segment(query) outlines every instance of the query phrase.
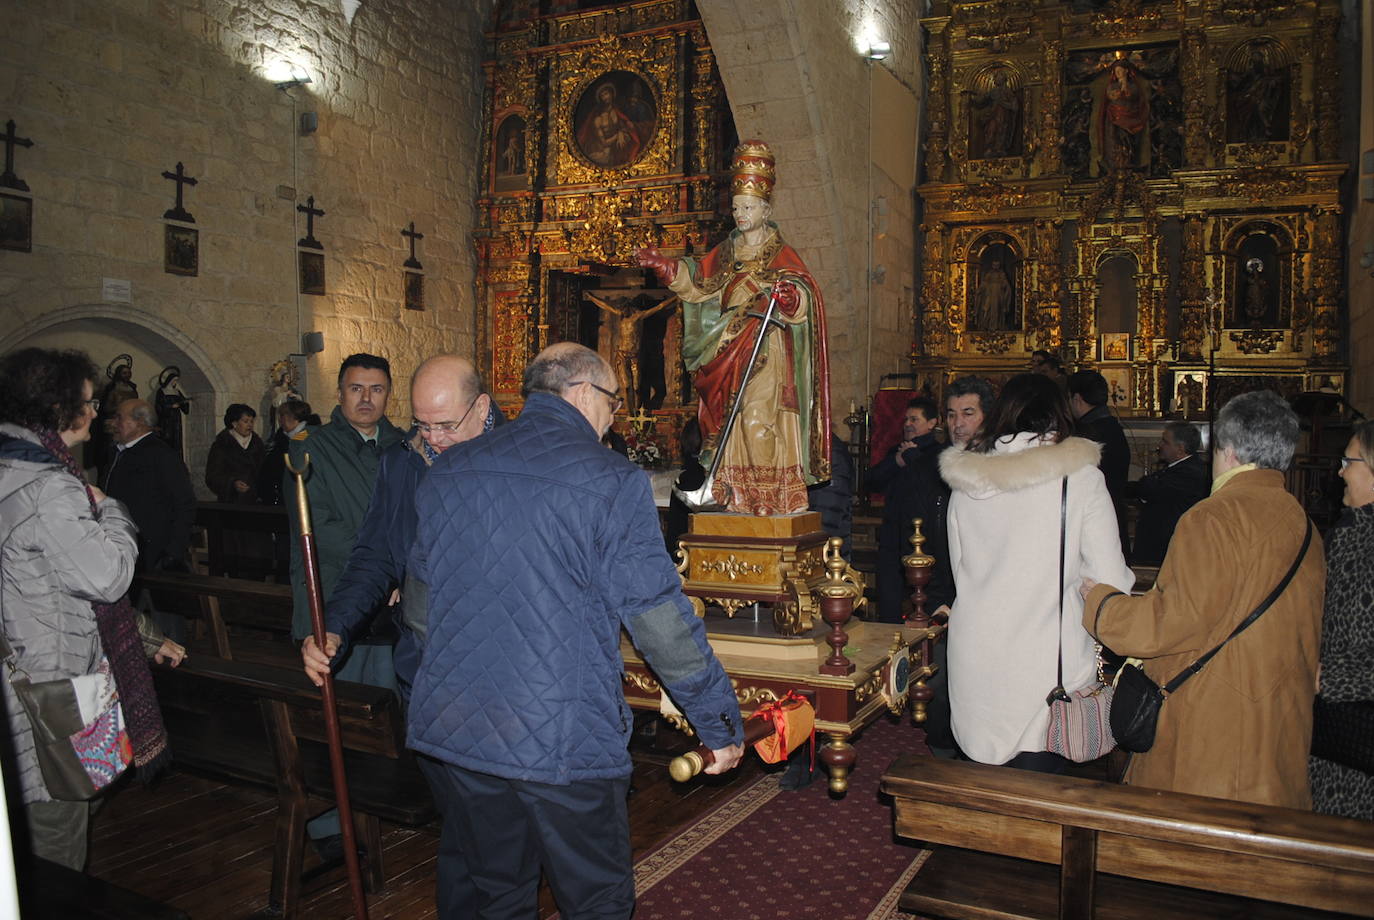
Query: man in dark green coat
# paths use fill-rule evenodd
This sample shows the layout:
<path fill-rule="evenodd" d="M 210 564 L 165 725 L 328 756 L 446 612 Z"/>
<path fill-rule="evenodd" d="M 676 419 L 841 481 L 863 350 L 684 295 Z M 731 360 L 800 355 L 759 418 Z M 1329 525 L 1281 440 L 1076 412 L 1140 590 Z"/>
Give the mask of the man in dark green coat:
<path fill-rule="evenodd" d="M 338 379 L 338 405 L 333 411 L 330 422 L 288 445 L 292 465 L 300 469 L 308 452 L 311 458 L 306 480 L 324 598 L 328 598 L 346 565 L 371 498 L 381 453 L 405 435 L 386 418 L 385 411 L 392 387 L 388 360 L 367 354 L 353 354 L 341 364 Z M 342 666 L 335 671 L 336 678 L 395 689 L 395 674 L 390 643 L 356 643 Z M 299 642 L 312 633 L 299 541 L 295 500 L 287 500 L 293 535 L 291 569 L 294 598 L 293 635 Z M 285 495 L 295 496 L 294 478 L 288 472 Z"/>

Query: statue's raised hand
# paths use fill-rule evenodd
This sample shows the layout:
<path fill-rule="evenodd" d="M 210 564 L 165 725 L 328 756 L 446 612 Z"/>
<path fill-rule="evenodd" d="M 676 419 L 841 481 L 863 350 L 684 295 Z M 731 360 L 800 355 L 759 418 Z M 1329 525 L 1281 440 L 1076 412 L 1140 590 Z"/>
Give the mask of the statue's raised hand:
<path fill-rule="evenodd" d="M 800 301 L 800 294 L 795 284 L 786 280 L 780 280 L 773 285 L 772 295 L 776 300 L 779 310 L 790 315 L 796 311 Z"/>
<path fill-rule="evenodd" d="M 663 255 L 660 251 L 654 248 L 642 248 L 637 251 L 636 256 L 639 266 L 651 268 L 664 285 L 672 284 L 677 272 L 677 261 Z"/>

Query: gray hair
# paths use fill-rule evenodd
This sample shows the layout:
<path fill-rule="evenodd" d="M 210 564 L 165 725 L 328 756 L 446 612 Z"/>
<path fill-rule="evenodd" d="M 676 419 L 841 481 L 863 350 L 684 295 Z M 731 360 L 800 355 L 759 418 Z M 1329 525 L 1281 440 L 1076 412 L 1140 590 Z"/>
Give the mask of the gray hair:
<path fill-rule="evenodd" d="M 1285 471 L 1291 463 L 1297 444 L 1300 428 L 1298 417 L 1286 401 L 1271 389 L 1240 394 L 1226 403 L 1217 416 L 1214 432 L 1215 449 L 1232 448 L 1240 464 L 1252 463 L 1262 468 Z"/>
<path fill-rule="evenodd" d="M 1174 421 L 1165 425 L 1165 430 L 1171 434 L 1173 441 L 1189 454 L 1199 453 L 1202 447 L 1202 439 L 1200 430 L 1194 425 L 1185 421 Z"/>
<path fill-rule="evenodd" d="M 151 429 L 157 428 L 157 419 L 155 411 L 152 406 L 145 402 L 140 401 L 139 403 L 131 407 L 129 414 L 132 419 Z"/>
<path fill-rule="evenodd" d="M 580 382 L 599 382 L 610 373 L 608 365 L 598 353 L 582 345 L 565 342 L 550 346 L 536 356 L 524 372 L 522 384 L 522 396 L 527 398 L 531 393 L 540 392 L 561 396 L 570 385 Z"/>

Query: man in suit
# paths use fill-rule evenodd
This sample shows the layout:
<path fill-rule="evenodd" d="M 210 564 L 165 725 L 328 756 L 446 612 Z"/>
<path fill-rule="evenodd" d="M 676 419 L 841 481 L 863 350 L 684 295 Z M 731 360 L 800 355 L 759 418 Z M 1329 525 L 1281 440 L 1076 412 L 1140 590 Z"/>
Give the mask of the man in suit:
<path fill-rule="evenodd" d="M 1210 484 L 1207 468 L 1201 456 L 1201 434 L 1197 427 L 1189 423 L 1180 421 L 1167 424 L 1160 438 L 1158 454 L 1165 467 L 1127 486 L 1127 497 L 1141 500 L 1142 506 L 1137 523 L 1131 561 L 1138 564 L 1161 565 L 1178 521 L 1187 510 L 1208 495 Z"/>
<path fill-rule="evenodd" d="M 1129 545 L 1125 521 L 1126 488 L 1130 463 L 1130 449 L 1121 425 L 1108 408 L 1108 387 L 1105 379 L 1098 371 L 1080 370 L 1068 377 L 1067 385 L 1071 409 L 1078 423 L 1078 435 L 1103 444 L 1099 468 L 1102 472 L 1117 515 L 1120 540 L 1123 548 Z"/>
<path fill-rule="evenodd" d="M 176 451 L 154 433 L 156 414 L 152 406 L 143 399 L 125 399 L 112 417 L 112 430 L 116 453 L 104 486 L 106 493 L 124 504 L 138 530 L 138 571 L 151 572 L 164 570 L 187 571 L 188 542 L 196 508 L 196 500 L 187 468 Z"/>

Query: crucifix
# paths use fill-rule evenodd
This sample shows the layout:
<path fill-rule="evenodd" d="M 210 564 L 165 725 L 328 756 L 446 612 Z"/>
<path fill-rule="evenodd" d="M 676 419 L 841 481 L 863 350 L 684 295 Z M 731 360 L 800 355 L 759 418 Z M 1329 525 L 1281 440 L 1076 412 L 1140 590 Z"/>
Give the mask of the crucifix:
<path fill-rule="evenodd" d="M 323 250 L 323 245 L 313 237 L 313 221 L 316 216 L 323 217 L 326 212 L 315 207 L 313 195 L 307 198 L 307 204 L 297 206 L 298 211 L 307 215 L 307 235 L 298 241 L 299 246 Z"/>
<path fill-rule="evenodd" d="M 410 251 L 409 258 L 403 263 L 405 267 L 419 270 L 423 268 L 422 264 L 417 260 L 415 253 L 415 246 L 416 240 L 424 238 L 424 234 L 415 231 L 415 223 L 412 221 L 409 225 L 408 229 L 402 229 L 401 234 L 409 239 L 409 245 Z"/>
<path fill-rule="evenodd" d="M 162 172 L 163 177 L 173 181 L 177 183 L 175 207 L 164 212 L 164 218 L 189 223 L 194 223 L 194 217 L 183 208 L 183 194 L 184 186 L 189 185 L 193 186 L 197 184 L 196 178 L 185 175 L 183 163 L 179 161 L 176 165 L 175 173 L 167 171 Z"/>
<path fill-rule="evenodd" d="M 18 137 L 16 133 L 16 125 L 13 119 L 7 121 L 5 134 L 0 137 L 5 143 L 5 166 L 3 174 L 0 174 L 0 186 L 11 188 L 21 191 L 29 191 L 28 185 L 22 180 L 18 179 L 14 172 L 14 146 L 33 147 L 32 139 Z"/>
<path fill-rule="evenodd" d="M 656 305 L 642 310 L 635 310 L 631 305 L 632 297 L 616 297 L 617 303 L 612 303 L 588 291 L 583 291 L 583 297 L 611 316 L 616 328 L 614 339 L 615 360 L 613 367 L 617 377 L 617 381 L 629 409 L 638 411 L 641 382 L 639 368 L 639 355 L 641 339 L 641 325 L 645 319 L 673 306 L 678 302 L 678 297 L 673 295 Z"/>

